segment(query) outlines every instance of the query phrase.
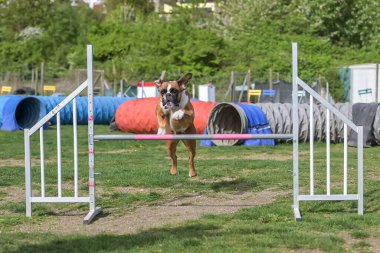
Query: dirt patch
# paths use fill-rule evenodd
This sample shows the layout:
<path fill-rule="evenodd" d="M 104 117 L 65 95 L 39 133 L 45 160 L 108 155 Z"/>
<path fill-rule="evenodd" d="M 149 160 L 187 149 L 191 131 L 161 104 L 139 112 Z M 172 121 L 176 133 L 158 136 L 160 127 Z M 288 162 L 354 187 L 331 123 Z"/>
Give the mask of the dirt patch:
<path fill-rule="evenodd" d="M 353 235 L 349 234 L 351 233 L 345 232 L 341 234 L 341 235 L 345 242 L 347 244 L 351 246 L 360 242 L 360 241 L 364 241 L 368 243 L 370 246 L 369 250 L 371 251 L 369 252 L 380 253 L 380 238 L 373 235 L 371 237 L 364 239 L 357 239 L 351 236 Z M 373 232 L 370 233 L 373 234 Z"/>
<path fill-rule="evenodd" d="M 25 165 L 25 163 L 24 159 L 20 160 L 16 159 L 2 159 L 0 164 L 0 168 L 3 167 L 24 167 Z M 40 159 L 33 158 L 31 161 L 32 165 L 40 165 Z M 50 164 L 56 162 L 56 160 L 51 160 L 45 159 L 45 164 Z"/>
<path fill-rule="evenodd" d="M 320 253 L 325 252 L 318 249 L 300 249 L 292 250 L 288 251 L 290 250 L 288 249 L 287 249 L 282 252 L 295 253 Z"/>
<path fill-rule="evenodd" d="M 0 191 L 4 192 L 6 195 L 5 197 L 0 199 L 0 203 L 11 202 L 18 202 L 24 200 L 25 200 L 25 191 L 23 188 L 11 186 L 10 187 L 2 188 L 0 188 Z"/>
<path fill-rule="evenodd" d="M 378 237 L 371 237 L 366 240 L 371 246 L 371 248 L 372 252 L 376 253 L 380 253 L 380 238 Z"/>
<path fill-rule="evenodd" d="M 196 159 L 199 160 L 216 160 L 235 159 L 243 159 L 262 160 L 272 160 L 281 161 L 292 160 L 292 154 L 288 155 L 272 154 L 262 153 L 258 153 L 260 154 L 248 155 L 240 155 L 232 156 L 224 157 L 226 156 L 214 157 L 209 158 L 211 157 L 204 155 L 197 155 Z M 182 160 L 186 160 L 188 158 L 182 158 Z M 181 160 L 180 158 L 177 159 Z"/>
<path fill-rule="evenodd" d="M 96 154 L 129 154 L 134 153 L 140 151 L 136 149 L 119 149 L 117 150 L 96 150 Z M 87 154 L 87 152 L 81 151 L 83 152 L 79 152 L 79 154 Z"/>
<path fill-rule="evenodd" d="M 104 214 L 97 219 L 90 225 L 83 225 L 83 219 L 87 212 L 77 212 L 77 211 L 61 213 L 57 216 L 45 219 L 35 224 L 24 224 L 11 228 L 15 232 L 25 232 L 30 231 L 47 233 L 68 234 L 79 234 L 90 235 L 102 233 L 115 234 L 135 233 L 141 231 L 168 224 L 178 223 L 183 221 L 196 219 L 206 214 L 216 214 L 231 213 L 243 208 L 247 208 L 271 203 L 279 196 L 288 195 L 291 191 L 276 192 L 271 190 L 266 190 L 258 193 L 247 192 L 238 195 L 223 193 L 217 193 L 211 197 L 202 195 L 198 193 L 173 198 L 162 204 L 153 206 L 139 206 L 132 209 L 130 208 L 125 210 L 127 214 L 122 216 L 116 216 L 112 214 L 118 210 L 103 210 Z"/>
<path fill-rule="evenodd" d="M 112 188 L 114 192 L 127 193 L 131 194 L 142 193 L 147 193 L 154 192 L 161 193 L 165 193 L 169 192 L 169 190 L 162 188 L 147 188 L 129 187 L 131 186 L 126 187 L 122 187 L 118 186 L 119 187 L 114 187 Z M 98 187 L 97 190 L 98 192 Z"/>

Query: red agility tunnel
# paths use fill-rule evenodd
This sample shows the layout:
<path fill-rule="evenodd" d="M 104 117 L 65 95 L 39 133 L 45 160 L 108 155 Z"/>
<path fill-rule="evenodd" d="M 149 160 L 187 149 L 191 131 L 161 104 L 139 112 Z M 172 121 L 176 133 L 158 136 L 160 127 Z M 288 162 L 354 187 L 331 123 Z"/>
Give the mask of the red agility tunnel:
<path fill-rule="evenodd" d="M 158 129 L 158 125 L 157 121 L 155 117 L 155 109 L 157 104 L 159 100 L 159 97 L 155 97 L 151 98 L 147 98 L 132 100 L 127 101 L 120 105 L 116 111 L 115 116 L 115 121 L 117 126 L 119 130 L 123 132 L 127 132 L 139 134 L 156 134 Z M 194 123 L 196 130 L 197 134 L 203 134 L 204 130 L 206 127 L 209 114 L 216 104 L 217 103 L 212 102 L 192 101 L 194 107 L 195 113 L 195 118 Z"/>

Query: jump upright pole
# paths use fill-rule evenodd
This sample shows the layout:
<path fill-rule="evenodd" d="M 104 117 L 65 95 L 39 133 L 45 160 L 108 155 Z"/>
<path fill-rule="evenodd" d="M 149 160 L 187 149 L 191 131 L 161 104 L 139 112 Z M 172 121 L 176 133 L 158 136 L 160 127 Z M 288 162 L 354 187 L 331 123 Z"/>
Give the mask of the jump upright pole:
<path fill-rule="evenodd" d="M 89 224 L 96 215 L 102 212 L 102 208 L 96 207 L 95 198 L 95 173 L 94 140 L 94 115 L 93 82 L 93 56 L 92 51 L 93 53 L 92 45 L 87 45 L 87 71 L 88 93 L 88 147 L 89 169 L 89 179 L 88 184 L 89 190 L 90 206 L 90 210 L 84 220 L 84 224 Z"/>

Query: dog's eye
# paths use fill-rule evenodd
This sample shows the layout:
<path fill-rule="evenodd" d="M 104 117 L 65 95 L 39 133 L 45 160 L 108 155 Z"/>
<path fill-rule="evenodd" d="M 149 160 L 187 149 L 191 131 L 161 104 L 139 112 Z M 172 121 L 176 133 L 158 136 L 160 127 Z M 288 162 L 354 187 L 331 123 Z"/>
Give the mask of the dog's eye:
<path fill-rule="evenodd" d="M 167 90 L 166 89 L 162 89 L 161 92 L 161 94 L 166 94 L 167 92 Z"/>
<path fill-rule="evenodd" d="M 171 90 L 170 88 L 170 93 L 172 93 L 176 94 L 178 91 L 176 89 L 172 88 Z"/>

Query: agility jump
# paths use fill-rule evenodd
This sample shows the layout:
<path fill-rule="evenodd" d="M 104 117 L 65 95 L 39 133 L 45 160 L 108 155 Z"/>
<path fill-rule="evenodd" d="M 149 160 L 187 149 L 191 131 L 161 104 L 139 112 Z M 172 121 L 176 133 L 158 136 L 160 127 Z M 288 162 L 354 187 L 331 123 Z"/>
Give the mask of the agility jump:
<path fill-rule="evenodd" d="M 84 219 L 84 224 L 89 224 L 97 214 L 103 210 L 95 205 L 95 163 L 94 140 L 102 141 L 117 140 L 215 140 L 238 139 L 242 140 L 253 139 L 291 139 L 293 143 L 293 207 L 294 216 L 297 221 L 301 220 L 299 201 L 329 201 L 333 200 L 342 201 L 358 201 L 358 214 L 363 216 L 363 186 L 364 182 L 363 175 L 363 126 L 357 126 L 325 99 L 313 90 L 303 81 L 298 76 L 297 43 L 292 43 L 292 112 L 298 112 L 298 85 L 310 95 L 310 128 L 312 128 L 313 120 L 313 107 L 314 99 L 320 102 L 326 109 L 326 188 L 326 194 L 314 194 L 314 154 L 313 131 L 310 131 L 310 189 L 308 194 L 299 194 L 299 142 L 298 138 L 299 128 L 299 113 L 292 113 L 293 126 L 291 134 L 225 134 L 203 135 L 198 134 L 184 135 L 94 135 L 93 70 L 92 45 L 87 45 L 87 80 L 83 83 L 51 111 L 30 129 L 24 129 L 25 160 L 26 216 L 31 218 L 32 212 L 32 203 L 89 203 L 89 212 Z M 61 128 L 60 111 L 72 101 L 73 104 L 74 173 L 74 197 L 62 197 L 61 139 L 60 132 Z M 88 95 L 88 140 L 89 178 L 88 182 L 89 194 L 83 197 L 78 196 L 78 165 L 76 97 L 87 88 Z M 344 164 L 343 169 L 344 173 L 342 194 L 331 194 L 330 155 L 330 129 L 329 125 L 331 112 L 344 122 Z M 44 149 L 43 127 L 54 115 L 57 119 L 57 146 L 58 196 L 46 197 L 45 192 Z M 347 164 L 348 154 L 347 141 L 349 128 L 358 134 L 357 143 L 357 192 L 353 194 L 348 194 L 348 181 Z M 40 131 L 41 189 L 39 197 L 32 196 L 31 157 L 31 143 L 30 138 L 36 131 Z"/>

